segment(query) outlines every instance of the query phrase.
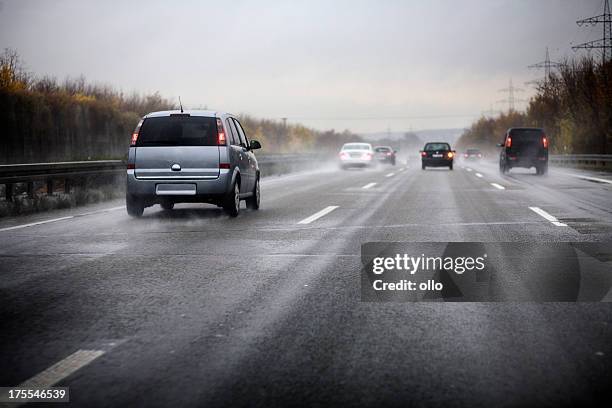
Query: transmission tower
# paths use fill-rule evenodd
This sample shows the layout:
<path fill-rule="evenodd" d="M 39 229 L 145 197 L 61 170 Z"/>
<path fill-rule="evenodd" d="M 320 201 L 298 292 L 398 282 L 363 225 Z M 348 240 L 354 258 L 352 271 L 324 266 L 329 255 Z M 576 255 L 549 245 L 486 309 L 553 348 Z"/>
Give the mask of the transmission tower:
<path fill-rule="evenodd" d="M 548 47 L 546 47 L 546 56 L 544 61 L 534 64 L 528 66 L 528 68 L 533 69 L 544 69 L 545 73 L 544 80 L 544 85 L 546 86 L 550 77 L 551 72 L 553 68 L 559 68 L 564 64 L 550 60 L 549 51 Z M 527 82 L 530 84 L 534 83 L 534 81 Z"/>
<path fill-rule="evenodd" d="M 508 111 L 515 111 L 515 104 L 518 102 L 527 102 L 523 99 L 516 99 L 515 93 L 524 91 L 523 89 L 515 87 L 513 83 L 511 78 L 509 81 L 509 86 L 506 88 L 498 90 L 498 92 L 504 92 L 508 93 L 508 97 L 504 99 L 497 101 L 499 103 L 508 103 Z"/>
<path fill-rule="evenodd" d="M 612 58 L 612 15 L 610 12 L 609 0 L 605 0 L 603 14 L 597 16 L 591 17 L 577 21 L 578 26 L 588 25 L 593 26 L 599 24 L 603 24 L 603 38 L 578 45 L 572 47 L 573 50 L 582 49 L 589 49 L 587 50 L 598 49 L 602 51 L 602 62 L 604 63 Z"/>

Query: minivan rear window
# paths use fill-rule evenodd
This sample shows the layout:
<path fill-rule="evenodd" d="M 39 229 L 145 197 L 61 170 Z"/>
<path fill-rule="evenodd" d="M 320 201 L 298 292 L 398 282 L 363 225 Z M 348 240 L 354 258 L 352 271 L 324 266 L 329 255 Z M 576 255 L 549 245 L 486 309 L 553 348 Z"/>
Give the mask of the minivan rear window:
<path fill-rule="evenodd" d="M 164 117 L 154 117 L 145 119 L 140 130 L 136 145 L 137 147 L 154 146 L 217 146 L 217 131 L 216 118 L 209 117 L 189 116 L 166 116 Z"/>

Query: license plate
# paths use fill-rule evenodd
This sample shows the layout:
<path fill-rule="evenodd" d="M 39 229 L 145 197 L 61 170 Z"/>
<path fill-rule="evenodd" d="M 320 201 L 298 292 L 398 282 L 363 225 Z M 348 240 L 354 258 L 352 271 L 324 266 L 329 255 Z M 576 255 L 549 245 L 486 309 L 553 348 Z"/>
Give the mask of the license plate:
<path fill-rule="evenodd" d="M 156 195 L 196 195 L 196 184 L 156 184 Z"/>
<path fill-rule="evenodd" d="M 432 157 L 437 158 L 441 158 L 444 156 L 441 154 L 433 154 Z"/>

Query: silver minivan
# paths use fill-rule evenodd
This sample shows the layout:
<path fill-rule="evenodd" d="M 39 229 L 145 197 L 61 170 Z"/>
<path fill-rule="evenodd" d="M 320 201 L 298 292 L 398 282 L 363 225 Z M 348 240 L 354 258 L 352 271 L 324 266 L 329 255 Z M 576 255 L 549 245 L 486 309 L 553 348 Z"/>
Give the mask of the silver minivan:
<path fill-rule="evenodd" d="M 140 217 L 146 207 L 158 204 L 170 211 L 178 202 L 204 202 L 222 206 L 230 216 L 237 216 L 240 210 L 240 201 L 245 199 L 247 208 L 258 209 L 260 204 L 260 171 L 253 150 L 261 148 L 261 144 L 255 140 L 249 140 L 238 119 L 231 114 L 211 111 L 156 111 L 148 114 L 140 121 L 132 135 L 128 156 L 126 202 L 128 215 Z"/>

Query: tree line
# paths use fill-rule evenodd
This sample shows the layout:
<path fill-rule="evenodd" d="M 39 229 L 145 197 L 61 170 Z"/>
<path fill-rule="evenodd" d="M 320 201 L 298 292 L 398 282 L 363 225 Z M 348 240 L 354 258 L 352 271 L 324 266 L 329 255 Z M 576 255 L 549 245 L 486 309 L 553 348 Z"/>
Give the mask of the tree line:
<path fill-rule="evenodd" d="M 596 62 L 591 56 L 575 60 L 566 61 L 560 68 L 538 83 L 535 95 L 531 98 L 525 111 L 508 111 L 496 117 L 481 117 L 468 128 L 458 140 L 457 147 L 461 149 L 474 146 L 489 151 L 493 151 L 495 144 L 501 142 L 504 133 L 508 128 L 526 126 L 544 128 L 550 140 L 551 151 L 556 154 L 612 154 L 612 61 Z"/>
<path fill-rule="evenodd" d="M 125 158 L 131 133 L 142 116 L 153 111 L 177 109 L 179 105 L 163 97 L 157 92 L 150 94 L 133 93 L 126 94 L 109 85 L 90 83 L 82 76 L 61 81 L 49 76 L 38 77 L 28 72 L 18 54 L 15 50 L 7 49 L 0 55 L 0 158 L 0 164 Z M 248 115 L 238 115 L 250 138 L 259 140 L 263 146 L 262 153 L 317 152 L 335 153 L 342 143 L 361 139 L 348 131 L 338 132 L 334 130 L 320 131 L 298 124 L 286 125 L 280 121 L 254 118 Z"/>

